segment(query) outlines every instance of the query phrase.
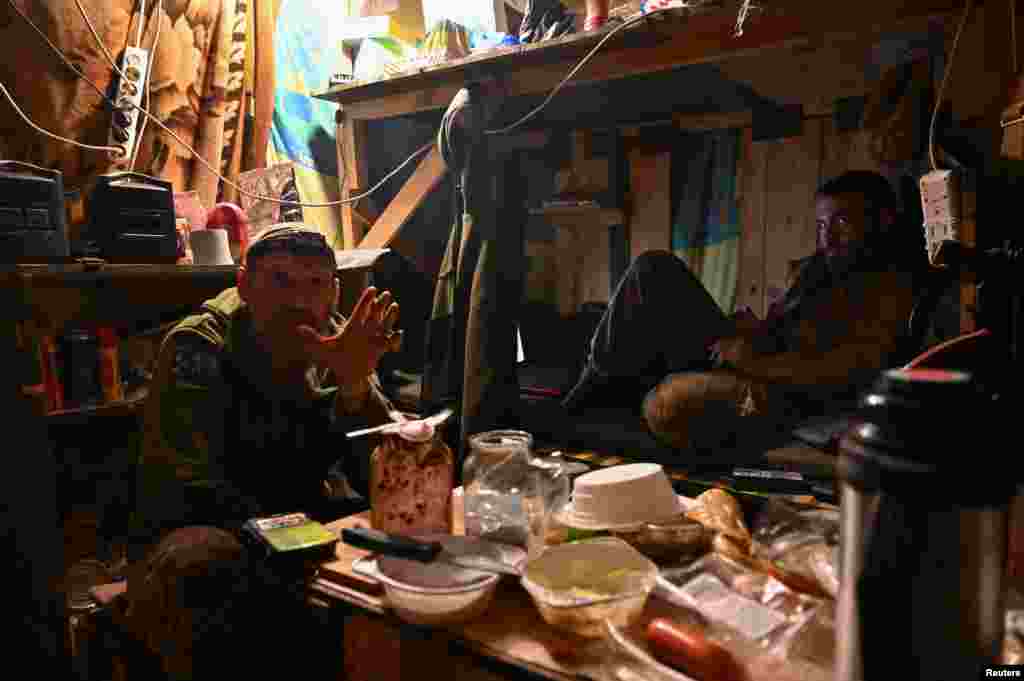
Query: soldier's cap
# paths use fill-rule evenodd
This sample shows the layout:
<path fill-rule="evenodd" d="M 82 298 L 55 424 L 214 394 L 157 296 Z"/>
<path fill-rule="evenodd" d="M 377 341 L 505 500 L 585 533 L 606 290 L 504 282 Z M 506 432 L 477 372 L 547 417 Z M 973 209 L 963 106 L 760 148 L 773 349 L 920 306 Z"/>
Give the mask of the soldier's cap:
<path fill-rule="evenodd" d="M 257 257 L 273 254 L 288 254 L 306 256 L 318 256 L 327 258 L 335 268 L 337 263 L 334 251 L 320 231 L 306 223 L 291 222 L 272 225 L 258 235 L 250 244 L 246 252 L 246 258 Z"/>

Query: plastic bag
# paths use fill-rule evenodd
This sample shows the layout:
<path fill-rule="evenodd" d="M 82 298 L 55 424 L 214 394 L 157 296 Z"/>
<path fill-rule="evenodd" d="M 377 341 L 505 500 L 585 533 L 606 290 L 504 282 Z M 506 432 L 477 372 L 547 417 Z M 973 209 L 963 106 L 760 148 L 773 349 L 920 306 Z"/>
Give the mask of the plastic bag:
<path fill-rule="evenodd" d="M 773 500 L 769 502 L 754 523 L 752 554 L 755 558 L 771 564 L 776 576 L 793 588 L 818 596 L 837 597 L 839 585 L 837 562 L 839 537 L 838 513 L 830 510 L 816 509 L 803 509 L 787 503 Z"/>
<path fill-rule="evenodd" d="M 1005 614 L 1004 639 L 1001 663 L 1007 665 L 1024 665 L 1024 610 L 1008 609 Z"/>
<path fill-rule="evenodd" d="M 688 567 L 664 570 L 661 596 L 670 601 L 696 611 L 718 630 L 723 641 L 728 641 L 731 635 L 741 645 L 754 645 L 785 659 L 795 658 L 828 670 L 834 666 L 834 603 L 794 591 L 775 578 L 718 554 L 710 554 Z"/>
<path fill-rule="evenodd" d="M 736 560 L 749 555 L 752 538 L 744 520 L 742 509 L 734 497 L 722 489 L 714 488 L 704 492 L 695 499 L 695 505 L 685 513 L 687 517 L 697 521 L 718 534 L 713 541 L 712 549 Z"/>
<path fill-rule="evenodd" d="M 519 39 L 521 43 L 533 43 L 563 36 L 575 32 L 576 16 L 567 11 L 565 6 L 557 0 L 528 0 L 525 13 L 519 31 Z"/>

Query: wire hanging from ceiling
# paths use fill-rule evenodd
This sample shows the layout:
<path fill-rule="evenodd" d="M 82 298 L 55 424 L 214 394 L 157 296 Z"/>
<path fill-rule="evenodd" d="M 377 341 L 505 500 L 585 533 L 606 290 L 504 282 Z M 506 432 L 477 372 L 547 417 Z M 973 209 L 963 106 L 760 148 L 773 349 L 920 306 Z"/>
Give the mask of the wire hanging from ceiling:
<path fill-rule="evenodd" d="M 752 4 L 752 0 L 743 0 L 743 1 L 738 12 L 734 33 L 734 37 L 742 37 L 744 33 L 744 26 L 748 17 L 749 13 L 752 9 L 760 9 L 760 7 Z"/>

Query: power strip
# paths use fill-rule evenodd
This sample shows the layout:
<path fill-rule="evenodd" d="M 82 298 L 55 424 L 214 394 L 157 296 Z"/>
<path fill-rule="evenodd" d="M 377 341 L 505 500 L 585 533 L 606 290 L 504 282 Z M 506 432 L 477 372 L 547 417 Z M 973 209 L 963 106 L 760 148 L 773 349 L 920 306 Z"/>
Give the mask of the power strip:
<path fill-rule="evenodd" d="M 949 170 L 935 170 L 924 175 L 919 181 L 924 219 L 924 228 L 929 259 L 933 265 L 941 265 L 936 259 L 939 249 L 944 241 L 958 241 L 960 237 L 961 207 L 960 180 L 959 173 Z"/>
<path fill-rule="evenodd" d="M 135 107 L 142 105 L 150 51 L 137 47 L 127 47 L 122 57 L 120 68 L 124 76 L 118 84 L 115 100 L 116 106 L 113 112 L 108 139 L 111 146 L 120 148 L 122 152 L 109 152 L 111 158 L 120 164 L 127 164 L 135 145 L 139 112 Z"/>

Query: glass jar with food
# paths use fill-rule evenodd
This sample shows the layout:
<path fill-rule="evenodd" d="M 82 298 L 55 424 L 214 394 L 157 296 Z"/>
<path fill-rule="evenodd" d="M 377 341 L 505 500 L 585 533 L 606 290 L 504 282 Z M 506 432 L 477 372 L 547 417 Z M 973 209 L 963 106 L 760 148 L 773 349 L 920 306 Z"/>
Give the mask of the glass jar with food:
<path fill-rule="evenodd" d="M 435 433 L 433 425 L 428 421 L 410 421 L 393 432 L 387 433 L 371 455 L 370 476 L 371 523 L 374 528 L 386 532 L 406 535 L 452 533 L 451 493 L 454 486 L 454 457 L 451 450 Z"/>

